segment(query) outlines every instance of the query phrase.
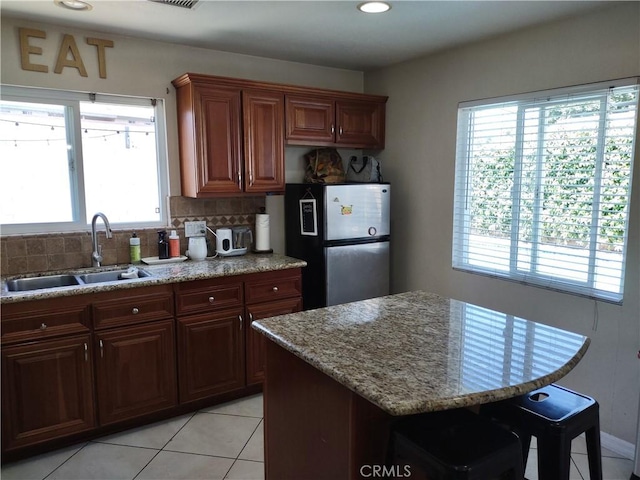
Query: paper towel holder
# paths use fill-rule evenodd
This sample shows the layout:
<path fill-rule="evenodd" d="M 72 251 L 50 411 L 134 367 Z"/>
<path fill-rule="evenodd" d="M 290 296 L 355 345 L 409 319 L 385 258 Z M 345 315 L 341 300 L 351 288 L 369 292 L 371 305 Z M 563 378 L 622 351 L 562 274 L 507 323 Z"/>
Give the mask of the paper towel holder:
<path fill-rule="evenodd" d="M 269 239 L 270 235 L 269 222 L 269 215 L 265 213 L 265 208 L 260 208 L 260 212 L 256 215 L 255 224 L 256 238 L 252 250 L 252 252 L 256 254 L 269 254 L 273 253 L 273 249 L 269 248 L 265 249 L 259 249 L 257 248 L 259 244 L 264 243 L 259 241 L 259 237 L 266 235 L 267 237 L 267 241 L 265 246 L 269 247 Z"/>

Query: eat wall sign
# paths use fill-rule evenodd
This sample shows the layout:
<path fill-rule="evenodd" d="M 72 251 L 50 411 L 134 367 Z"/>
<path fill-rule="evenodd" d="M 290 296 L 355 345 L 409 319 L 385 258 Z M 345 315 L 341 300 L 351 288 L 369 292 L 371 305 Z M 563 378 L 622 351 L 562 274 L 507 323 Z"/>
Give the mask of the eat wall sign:
<path fill-rule="evenodd" d="M 40 30 L 27 28 L 19 28 L 21 59 L 21 65 L 23 70 L 35 71 L 45 73 L 49 73 L 49 68 L 46 64 L 34 63 L 38 60 L 31 56 L 42 55 L 43 51 L 42 47 L 32 44 L 33 39 L 46 39 L 46 32 Z M 60 74 L 64 68 L 76 68 L 81 76 L 89 77 L 81 56 L 81 54 L 74 37 L 69 34 L 64 34 L 58 53 L 56 63 L 54 69 L 54 73 Z M 97 53 L 99 74 L 100 78 L 107 78 L 106 57 L 106 48 L 112 48 L 114 45 L 113 41 L 102 39 L 89 37 L 85 39 L 87 44 L 95 47 Z"/>

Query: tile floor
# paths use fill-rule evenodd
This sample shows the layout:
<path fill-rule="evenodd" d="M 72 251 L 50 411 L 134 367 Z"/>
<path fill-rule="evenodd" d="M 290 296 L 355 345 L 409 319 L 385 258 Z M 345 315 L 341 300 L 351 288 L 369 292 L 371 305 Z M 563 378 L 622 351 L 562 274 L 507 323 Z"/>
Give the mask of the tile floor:
<path fill-rule="evenodd" d="M 176 418 L 101 438 L 3 466 L 0 472 L 1 480 L 117 480 L 194 480 L 235 479 L 258 480 L 264 478 L 263 445 L 262 395 L 255 395 Z M 633 462 L 605 449 L 603 453 L 604 480 L 629 480 L 633 466 Z M 589 480 L 586 447 L 583 437 L 573 441 L 571 480 Z M 529 480 L 537 480 L 535 438 L 525 474 Z"/>

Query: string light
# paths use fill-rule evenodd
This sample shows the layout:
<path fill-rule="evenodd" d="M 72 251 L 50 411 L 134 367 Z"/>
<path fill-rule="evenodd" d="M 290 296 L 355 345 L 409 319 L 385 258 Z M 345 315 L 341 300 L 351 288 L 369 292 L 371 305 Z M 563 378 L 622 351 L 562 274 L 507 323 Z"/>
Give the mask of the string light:
<path fill-rule="evenodd" d="M 85 127 L 84 133 L 88 135 L 92 132 L 109 132 L 93 136 L 87 136 L 85 140 L 91 140 L 103 138 L 106 142 L 108 137 L 119 135 L 122 131 L 104 128 L 89 128 Z M 15 122 L 12 120 L 0 119 L 0 122 L 10 122 L 14 123 L 14 126 L 18 127 L 22 124 L 45 127 L 50 127 L 52 131 L 55 131 L 55 127 L 49 124 L 30 122 Z M 66 141 L 66 138 L 48 138 L 44 139 L 40 138 L 31 138 L 27 139 L 21 139 L 20 142 L 46 142 L 50 146 L 50 142 L 62 141 Z M 128 130 L 126 134 L 137 133 L 143 133 L 148 137 L 150 132 L 146 130 Z M 0 142 L 5 142 L 14 141 L 14 146 L 18 146 L 18 139 L 0 139 Z"/>

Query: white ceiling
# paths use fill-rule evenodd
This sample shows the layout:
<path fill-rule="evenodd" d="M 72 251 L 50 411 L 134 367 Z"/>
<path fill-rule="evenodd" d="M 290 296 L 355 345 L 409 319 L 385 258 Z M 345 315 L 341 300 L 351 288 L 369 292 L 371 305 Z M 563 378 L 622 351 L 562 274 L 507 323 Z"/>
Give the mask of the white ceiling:
<path fill-rule="evenodd" d="M 236 1 L 200 0 L 192 10 L 143 0 L 87 0 L 94 6 L 90 12 L 73 11 L 56 6 L 53 0 L 0 0 L 0 14 L 20 18 L 88 29 L 93 31 L 127 35 L 250 55 L 363 71 L 376 69 L 446 48 L 541 23 L 576 15 L 611 4 L 612 0 L 598 1 L 425 1 L 391 0 L 392 9 L 388 13 L 376 15 L 359 13 L 356 8 L 360 1 Z"/>

